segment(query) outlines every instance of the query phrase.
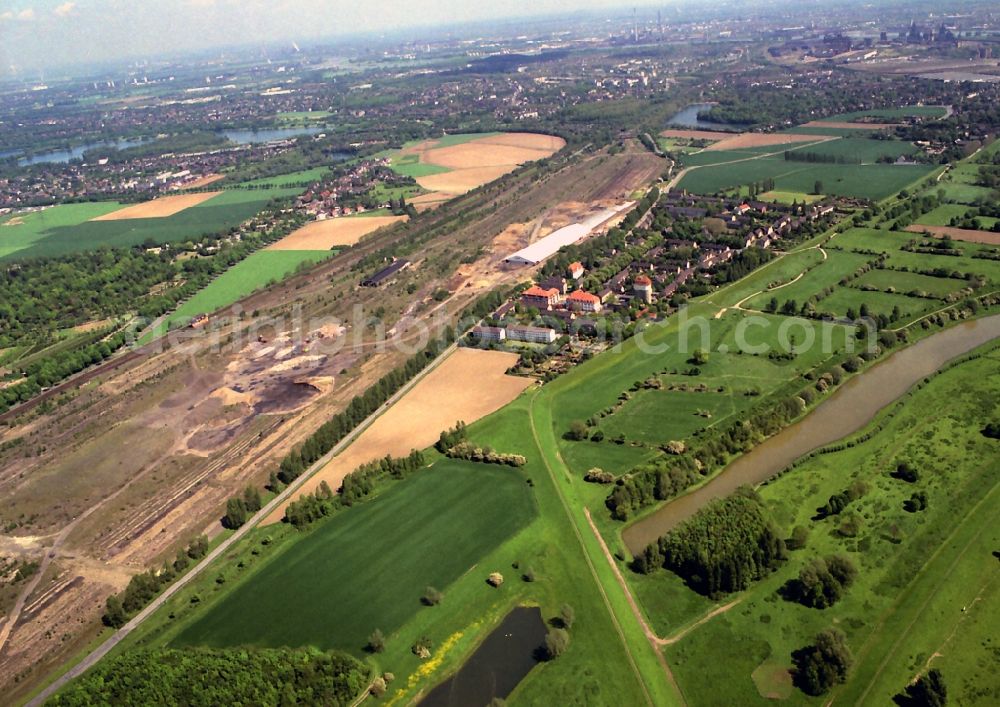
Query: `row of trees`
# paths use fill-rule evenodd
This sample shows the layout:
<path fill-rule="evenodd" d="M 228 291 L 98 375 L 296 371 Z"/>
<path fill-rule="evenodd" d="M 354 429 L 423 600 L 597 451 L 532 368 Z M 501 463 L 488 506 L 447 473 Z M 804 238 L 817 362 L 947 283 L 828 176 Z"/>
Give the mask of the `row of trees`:
<path fill-rule="evenodd" d="M 162 704 L 202 706 L 243 704 L 272 705 L 319 704 L 328 705 L 349 705 L 368 685 L 369 672 L 364 663 L 345 653 L 293 648 L 217 649 L 197 648 L 193 649 L 145 649 L 128 651 L 110 660 L 105 661 L 50 699 L 49 704 L 61 707 L 103 705 L 140 706 Z"/>
<path fill-rule="evenodd" d="M 425 466 L 426 460 L 421 452 L 414 450 L 406 457 L 394 458 L 390 456 L 364 464 L 345 476 L 338 496 L 326 481 L 322 481 L 316 491 L 310 494 L 306 494 L 289 504 L 285 511 L 284 521 L 298 528 L 303 528 L 323 517 L 329 516 L 339 508 L 348 507 L 365 500 L 375 491 L 379 483 L 389 478 L 401 479 Z"/>
<path fill-rule="evenodd" d="M 157 596 L 161 590 L 174 581 L 192 562 L 205 556 L 208 551 L 208 539 L 203 535 L 194 539 L 185 549 L 179 550 L 175 559 L 172 563 L 165 562 L 160 570 L 150 570 L 133 576 L 127 586 L 121 593 L 112 595 L 106 599 L 106 608 L 102 620 L 105 625 L 114 628 L 119 628 Z"/>
<path fill-rule="evenodd" d="M 222 520 L 223 526 L 229 529 L 236 529 L 245 524 L 249 517 L 262 508 L 262 500 L 260 492 L 256 487 L 247 486 L 241 495 L 230 498 L 227 503 L 225 515 Z"/>
<path fill-rule="evenodd" d="M 714 501 L 649 547 L 634 560 L 635 570 L 647 574 L 661 566 L 672 571 L 685 580 L 695 591 L 711 597 L 746 589 L 750 583 L 767 575 L 786 559 L 785 544 L 759 496 L 750 487 L 742 487 L 732 496 Z"/>

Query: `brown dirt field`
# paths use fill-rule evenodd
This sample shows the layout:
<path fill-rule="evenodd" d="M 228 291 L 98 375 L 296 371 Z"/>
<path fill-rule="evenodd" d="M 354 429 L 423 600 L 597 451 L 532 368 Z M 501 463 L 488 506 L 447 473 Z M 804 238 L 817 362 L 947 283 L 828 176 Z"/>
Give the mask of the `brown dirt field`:
<path fill-rule="evenodd" d="M 447 147 L 437 147 L 439 141 L 433 140 L 424 141 L 405 150 L 402 154 L 418 154 L 422 163 L 449 168 L 451 172 L 418 178 L 417 183 L 431 192 L 442 192 L 448 195 L 460 195 L 492 181 L 510 172 L 519 165 L 551 156 L 565 145 L 564 139 L 547 135 L 527 133 L 508 133 L 501 135 L 486 137 Z M 423 202 L 415 201 L 416 205 L 430 203 L 430 199 Z"/>
<path fill-rule="evenodd" d="M 743 133 L 732 137 L 728 138 L 709 146 L 706 150 L 716 151 L 721 150 L 737 150 L 741 148 L 777 146 L 802 142 L 812 142 L 824 140 L 836 139 L 836 136 L 763 133 Z"/>
<path fill-rule="evenodd" d="M 453 195 L 460 195 L 499 178 L 512 171 L 516 165 L 500 165 L 454 170 L 450 172 L 426 176 L 417 178 L 418 184 L 424 188 L 431 191 L 442 192 Z"/>
<path fill-rule="evenodd" d="M 421 158 L 421 162 L 453 169 L 461 169 L 500 166 L 513 167 L 527 162 L 545 158 L 552 154 L 549 150 L 541 150 L 505 145 L 498 145 L 476 140 L 472 142 L 428 150 Z"/>
<path fill-rule="evenodd" d="M 387 455 L 404 456 L 414 449 L 426 448 L 436 441 L 441 431 L 454 425 L 459 420 L 471 423 L 495 411 L 512 400 L 534 382 L 529 379 L 505 375 L 505 371 L 518 360 L 517 354 L 464 348 L 459 348 L 382 415 L 339 455 L 302 486 L 301 493 L 313 493 L 324 480 L 334 489 L 339 489 L 345 476 L 362 464 Z M 280 522 L 286 508 L 282 505 L 266 519 L 265 524 Z"/>
<path fill-rule="evenodd" d="M 474 143 L 482 144 L 505 145 L 536 150 L 542 150 L 553 154 L 563 148 L 566 143 L 564 139 L 555 136 L 531 133 L 506 133 L 501 135 L 478 139 Z"/>
<path fill-rule="evenodd" d="M 435 208 L 439 206 L 454 197 L 454 195 L 441 192 L 433 192 L 408 199 L 408 203 L 412 204 L 419 212 Z"/>
<path fill-rule="evenodd" d="M 711 140 L 715 141 L 724 140 L 733 137 L 735 133 L 694 130 L 670 129 L 661 132 L 660 136 L 668 138 Z"/>
<path fill-rule="evenodd" d="M 907 227 L 905 230 L 915 233 L 921 233 L 928 232 L 935 236 L 940 237 L 947 235 L 956 240 L 993 245 L 1000 245 L 1000 233 L 988 231 L 982 231 L 963 229 L 945 226 L 928 226 L 916 224 Z"/>
<path fill-rule="evenodd" d="M 818 128 L 872 130 L 893 128 L 899 125 L 895 123 L 872 123 L 856 122 L 834 121 L 810 121 L 801 127 Z"/>
<path fill-rule="evenodd" d="M 224 178 L 225 175 L 217 174 L 208 174 L 184 185 L 183 188 L 188 189 L 200 188 L 211 184 Z"/>
<path fill-rule="evenodd" d="M 97 320 L 84 323 L 73 327 L 73 331 L 77 333 L 87 333 L 103 327 L 109 326 L 115 321 L 108 317 L 107 319 Z"/>
<path fill-rule="evenodd" d="M 93 221 L 109 221 L 168 217 L 186 209 L 201 204 L 222 193 L 217 191 L 189 194 L 185 194 L 161 197 L 150 201 L 134 205 L 91 219 Z"/>
<path fill-rule="evenodd" d="M 267 247 L 266 250 L 327 250 L 336 245 L 354 245 L 364 236 L 380 228 L 405 220 L 406 216 L 361 216 L 333 218 L 311 222 L 277 242 Z"/>

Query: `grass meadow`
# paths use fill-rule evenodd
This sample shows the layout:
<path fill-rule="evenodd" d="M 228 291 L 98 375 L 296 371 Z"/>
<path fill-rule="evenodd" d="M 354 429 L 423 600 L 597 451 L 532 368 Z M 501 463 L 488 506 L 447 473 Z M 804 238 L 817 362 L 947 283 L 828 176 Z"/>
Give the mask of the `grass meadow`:
<path fill-rule="evenodd" d="M 360 655 L 369 635 L 377 627 L 390 636 L 418 612 L 433 612 L 437 608 L 421 606 L 421 597 L 428 585 L 446 592 L 450 585 L 535 516 L 536 509 L 523 474 L 510 468 L 443 460 L 375 499 L 345 511 L 319 526 L 273 557 L 247 581 L 212 606 L 173 640 L 174 645 L 259 646 L 313 645 L 322 649 L 338 648 Z"/>
<path fill-rule="evenodd" d="M 103 246 L 128 247 L 150 242 L 159 244 L 185 241 L 233 227 L 256 214 L 273 198 L 298 193 L 298 189 L 270 189 L 266 190 L 228 190 L 205 202 L 168 217 L 104 221 L 89 221 L 94 217 L 117 210 L 122 205 L 105 203 L 64 205 L 25 215 L 22 226 L 0 226 L 0 261 L 59 255 L 93 249 Z M 28 227 L 20 236 L 17 229 Z"/>
<path fill-rule="evenodd" d="M 985 422 L 996 417 L 1000 388 L 1000 359 L 996 352 L 952 367 L 881 415 L 875 424 L 885 426 L 868 440 L 834 453 L 817 455 L 760 490 L 780 528 L 789 533 L 796 524 L 809 528 L 807 547 L 790 553 L 790 559 L 773 575 L 725 601 L 739 599 L 737 606 L 700 626 L 667 649 L 667 657 L 689 703 L 766 704 L 760 689 L 774 689 L 773 678 L 791 666 L 790 651 L 807 644 L 818 631 L 835 624 L 846 633 L 857 661 L 848 682 L 826 697 L 845 704 L 891 704 L 891 697 L 928 665 L 943 669 L 951 700 L 958 704 L 991 703 L 1000 697 L 1000 682 L 987 667 L 1000 611 L 994 551 L 1000 541 L 1000 526 L 988 521 L 998 499 L 998 480 L 987 460 L 997 457 L 997 443 L 979 433 Z M 821 611 L 781 599 L 776 591 L 811 558 L 835 553 L 848 555 L 861 572 L 839 603 Z M 663 630 L 687 623 L 708 610 L 707 601 L 683 585 L 673 574 L 662 571 L 634 582 L 649 617 Z M 813 520 L 814 509 L 855 481 L 865 482 L 870 491 L 844 511 L 859 522 L 860 531 L 852 538 L 835 531 L 843 516 Z M 919 471 L 920 477 L 913 485 L 890 477 L 888 472 L 904 460 Z M 924 512 L 908 513 L 902 506 L 914 491 L 926 492 L 930 501 Z M 796 690 L 787 692 L 790 704 L 817 703 Z M 772 674 L 772 681 L 760 681 L 762 673 Z"/>
<path fill-rule="evenodd" d="M 922 165 L 867 164 L 863 165 L 806 163 L 787 161 L 779 156 L 702 167 L 688 172 L 677 187 L 701 194 L 712 194 L 768 179 L 774 179 L 776 191 L 813 193 L 817 181 L 821 183 L 822 193 L 839 196 L 881 200 L 916 182 L 932 171 L 933 167 Z M 825 147 L 836 143 L 824 143 Z"/>
<path fill-rule="evenodd" d="M 268 285 L 282 280 L 304 264 L 314 264 L 334 254 L 330 251 L 260 250 L 253 253 L 221 274 L 205 287 L 179 306 L 151 333 L 143 337 L 143 342 L 164 333 L 173 327 L 182 326 L 199 314 L 212 312 L 231 304 Z"/>

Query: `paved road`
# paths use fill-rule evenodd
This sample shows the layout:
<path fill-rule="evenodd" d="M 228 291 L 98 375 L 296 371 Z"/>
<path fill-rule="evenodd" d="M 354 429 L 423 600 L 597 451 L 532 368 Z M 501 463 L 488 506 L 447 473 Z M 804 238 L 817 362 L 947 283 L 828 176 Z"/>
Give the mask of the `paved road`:
<path fill-rule="evenodd" d="M 312 475 L 321 469 L 350 444 L 379 417 L 391 407 L 425 376 L 431 372 L 457 348 L 457 342 L 444 350 L 436 359 L 398 391 L 351 433 L 295 480 L 282 492 L 269 502 L 244 525 L 210 552 L 196 565 L 168 588 L 113 635 L 78 663 L 48 686 L 28 703 L 28 707 L 35 707 L 42 704 L 70 681 L 86 672 L 111 651 L 165 603 L 220 557 L 271 513 L 276 508 L 291 498 Z"/>

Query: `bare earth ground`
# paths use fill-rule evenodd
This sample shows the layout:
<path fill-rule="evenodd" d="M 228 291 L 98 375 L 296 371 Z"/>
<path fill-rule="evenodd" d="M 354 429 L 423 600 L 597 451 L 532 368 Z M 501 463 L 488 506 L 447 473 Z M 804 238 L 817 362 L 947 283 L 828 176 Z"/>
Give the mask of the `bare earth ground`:
<path fill-rule="evenodd" d="M 517 362 L 519 356 L 513 353 L 459 348 L 362 433 L 348 448 L 302 486 L 302 494 L 314 492 L 324 480 L 334 489 L 339 488 L 345 476 L 362 464 L 388 455 L 404 456 L 414 449 L 426 448 L 436 441 L 440 433 L 460 420 L 470 424 L 507 404 L 533 383 L 531 379 L 505 375 L 505 371 Z M 284 515 L 285 505 L 269 516 L 265 523 L 279 523 Z"/>
<path fill-rule="evenodd" d="M 51 558 L 36 586 L 15 585 L 26 611 L 0 618 L 0 687 L 7 702 L 17 703 L 46 674 L 77 653 L 99 632 L 103 600 L 132 573 L 157 566 L 200 532 L 216 533 L 226 500 L 250 482 L 260 486 L 285 454 L 367 387 L 406 358 L 405 352 L 372 348 L 372 329 L 352 326 L 352 307 L 385 308 L 385 321 L 411 338 L 410 323 L 460 311 L 490 286 L 514 284 L 530 276 L 530 269 L 504 268 L 503 256 L 572 216 L 572 209 L 625 201 L 663 171 L 663 161 L 632 141 L 621 154 L 580 157 L 539 179 L 529 174 L 513 177 L 510 185 L 484 185 L 485 195 L 470 197 L 461 224 L 449 205 L 389 230 L 373 233 L 349 251 L 240 302 L 245 312 L 261 313 L 243 320 L 220 314 L 198 336 L 216 330 L 225 345 L 232 333 L 243 333 L 243 343 L 214 352 L 200 339 L 156 353 L 130 354 L 126 361 L 58 394 L 65 399 L 51 413 L 27 412 L 0 427 L 0 554 L 16 558 Z M 442 225 L 444 234 L 428 241 L 403 279 L 419 287 L 412 295 L 406 287 L 358 288 L 354 262 L 389 242 Z M 298 348 L 284 339 L 298 316 L 292 308 L 301 308 L 302 345 Z M 269 317 L 285 317 L 279 329 L 254 330 Z M 432 295 L 446 283 L 453 296 L 439 303 Z M 462 255 L 482 251 L 474 263 L 462 264 Z M 490 207 L 497 198 L 506 200 L 504 210 Z M 342 351 L 328 343 L 346 341 Z M 331 318 L 347 325 L 343 333 Z"/>
<path fill-rule="evenodd" d="M 947 235 L 956 240 L 993 245 L 1000 245 L 1000 233 L 989 231 L 970 230 L 946 226 L 930 226 L 915 224 L 904 229 L 910 232 L 919 233 L 929 232 L 935 236 L 941 237 Z"/>
<path fill-rule="evenodd" d="M 525 133 L 509 133 L 501 135 L 481 138 L 464 143 L 445 147 L 437 147 L 439 141 L 433 140 L 425 141 L 404 150 L 402 154 L 418 154 L 422 163 L 450 168 L 450 172 L 416 178 L 417 182 L 428 191 L 454 195 L 463 194 L 513 171 L 518 166 L 527 162 L 543 159 L 550 156 L 564 147 L 566 142 L 561 138 L 547 135 Z M 428 199 L 418 203 L 433 203 Z"/>
<path fill-rule="evenodd" d="M 724 140 L 733 137 L 734 133 L 696 130 L 668 129 L 660 133 L 661 137 L 684 139 L 695 139 L 715 141 Z"/>
<path fill-rule="evenodd" d="M 266 250 L 328 250 L 337 245 L 354 245 L 364 236 L 380 228 L 405 220 L 407 216 L 359 216 L 332 218 L 311 222 L 293 232 L 279 241 L 267 247 Z"/>
<path fill-rule="evenodd" d="M 209 185 L 224 178 L 226 175 L 216 174 L 209 174 L 203 176 L 188 183 L 182 186 L 185 189 L 190 189 L 201 188 Z"/>
<path fill-rule="evenodd" d="M 412 204 L 420 212 L 435 208 L 453 197 L 453 195 L 442 192 L 433 192 L 424 194 L 408 199 L 408 203 Z"/>
<path fill-rule="evenodd" d="M 161 218 L 171 216 L 190 207 L 196 206 L 222 193 L 217 191 L 165 196 L 146 202 L 134 205 L 91 219 L 93 221 L 110 221 L 149 218 Z"/>
<path fill-rule="evenodd" d="M 512 171 L 518 164 L 458 169 L 443 173 L 419 177 L 417 181 L 420 186 L 432 192 L 441 192 L 451 195 L 458 195 L 466 193 L 484 184 L 499 178 Z"/>
<path fill-rule="evenodd" d="M 894 128 L 901 124 L 895 123 L 878 123 L 839 121 L 811 121 L 804 124 L 802 127 L 817 128 L 842 129 L 875 130 Z"/>
<path fill-rule="evenodd" d="M 789 134 L 785 133 L 744 133 L 722 140 L 705 149 L 710 151 L 727 150 L 736 150 L 744 148 L 774 146 L 804 142 L 813 142 L 828 139 L 837 139 L 833 136 Z"/>

